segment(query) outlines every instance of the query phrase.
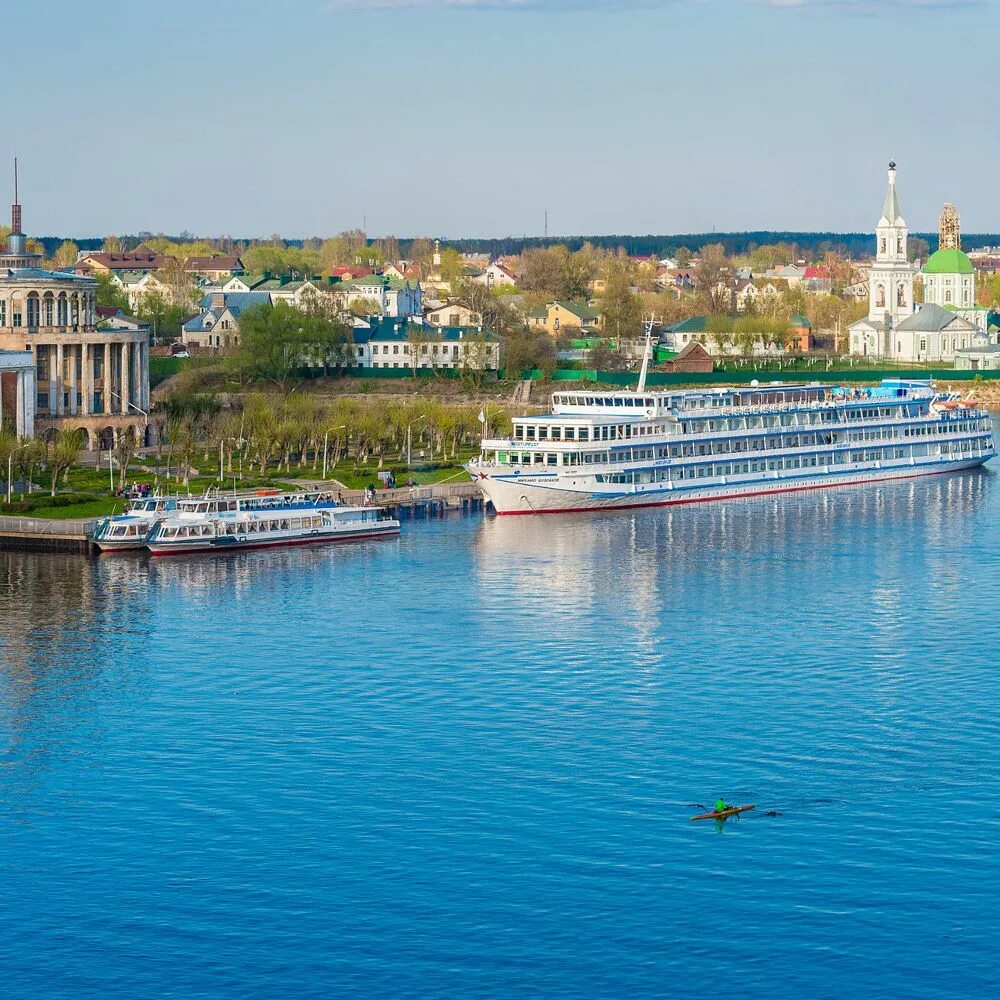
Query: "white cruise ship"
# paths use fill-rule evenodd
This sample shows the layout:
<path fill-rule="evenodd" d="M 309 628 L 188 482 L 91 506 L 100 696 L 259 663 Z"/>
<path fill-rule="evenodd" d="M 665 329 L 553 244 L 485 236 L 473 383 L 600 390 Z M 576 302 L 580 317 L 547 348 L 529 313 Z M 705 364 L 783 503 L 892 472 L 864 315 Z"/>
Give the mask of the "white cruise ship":
<path fill-rule="evenodd" d="M 884 481 L 971 469 L 993 458 L 995 450 L 988 410 L 957 394 L 938 392 L 930 381 L 886 380 L 874 388 L 854 389 L 818 384 L 774 384 L 692 390 L 644 391 L 645 365 L 638 390 L 612 392 L 599 388 L 555 393 L 547 415 L 514 417 L 511 437 L 483 439 L 480 456 L 466 467 L 499 515 L 544 514 L 669 505 Z"/>

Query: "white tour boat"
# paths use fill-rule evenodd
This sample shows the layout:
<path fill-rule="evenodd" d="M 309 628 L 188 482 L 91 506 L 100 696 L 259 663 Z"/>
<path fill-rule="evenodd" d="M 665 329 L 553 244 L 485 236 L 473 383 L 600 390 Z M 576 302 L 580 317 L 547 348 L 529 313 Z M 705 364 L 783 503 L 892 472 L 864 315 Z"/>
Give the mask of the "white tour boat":
<path fill-rule="evenodd" d="M 227 494 L 212 489 L 202 496 L 172 497 L 156 496 L 132 500 L 126 513 L 103 519 L 97 523 L 91 534 L 92 541 L 103 551 L 116 551 L 144 548 L 155 524 L 171 515 L 187 519 L 232 511 L 283 510 L 293 507 L 312 508 L 321 505 L 333 505 L 333 494 L 320 492 L 298 492 L 288 493 L 275 487 Z"/>
<path fill-rule="evenodd" d="M 97 522 L 92 531 L 91 540 L 103 551 L 117 551 L 134 550 L 144 548 L 150 531 L 155 523 L 177 508 L 178 500 L 172 497 L 152 496 L 131 500 L 125 513 L 104 518 Z"/>
<path fill-rule="evenodd" d="M 818 384 L 774 384 L 688 390 L 644 390 L 648 350 L 637 390 L 614 392 L 598 388 L 555 393 L 547 415 L 514 417 L 511 437 L 483 439 L 480 457 L 468 463 L 467 469 L 499 515 L 563 513 L 679 504 L 884 481 L 971 469 L 993 458 L 995 450 L 988 410 L 956 393 L 938 392 L 931 381 L 885 379 L 878 387 L 855 389 Z"/>
<path fill-rule="evenodd" d="M 323 494 L 284 494 L 273 498 L 273 502 L 250 507 L 237 505 L 235 500 L 212 511 L 182 510 L 158 522 L 150 532 L 146 545 L 153 555 L 158 556 L 196 552 L 212 552 L 337 541 L 348 541 L 399 534 L 400 524 L 385 508 L 369 506 L 354 507 L 339 504 Z"/>

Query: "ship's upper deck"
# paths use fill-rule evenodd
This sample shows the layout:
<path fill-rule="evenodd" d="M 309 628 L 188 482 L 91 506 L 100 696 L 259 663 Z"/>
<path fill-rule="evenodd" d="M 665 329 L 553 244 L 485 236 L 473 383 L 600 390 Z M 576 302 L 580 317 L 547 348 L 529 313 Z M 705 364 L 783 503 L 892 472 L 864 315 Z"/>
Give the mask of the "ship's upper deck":
<path fill-rule="evenodd" d="M 919 380 L 886 379 L 878 386 L 862 389 L 855 389 L 820 383 L 797 384 L 787 383 L 638 393 L 633 391 L 605 392 L 591 389 L 553 393 L 551 417 L 569 416 L 644 420 L 660 416 L 699 415 L 705 413 L 721 414 L 726 411 L 773 410 L 777 408 L 821 406 L 852 401 L 933 398 L 936 393 L 930 381 Z"/>

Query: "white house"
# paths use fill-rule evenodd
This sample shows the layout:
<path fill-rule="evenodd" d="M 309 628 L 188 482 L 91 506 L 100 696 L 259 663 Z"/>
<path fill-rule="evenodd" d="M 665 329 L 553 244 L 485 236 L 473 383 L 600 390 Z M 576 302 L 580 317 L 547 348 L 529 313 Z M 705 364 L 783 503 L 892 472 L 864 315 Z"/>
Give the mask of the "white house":
<path fill-rule="evenodd" d="M 381 315 L 394 318 L 403 317 L 422 316 L 422 289 L 419 282 L 405 282 L 380 275 L 371 275 L 333 285 L 329 291 L 339 299 L 344 309 L 350 309 L 353 304 L 361 300 L 370 300 L 375 302 Z"/>
<path fill-rule="evenodd" d="M 435 328 L 404 319 L 374 318 L 356 321 L 353 332 L 355 357 L 355 367 L 410 369 L 414 367 L 413 358 L 417 359 L 416 368 L 449 369 L 473 368 L 478 371 L 495 371 L 499 368 L 500 354 L 499 338 L 493 333 L 476 328 L 462 327 Z"/>
<path fill-rule="evenodd" d="M 506 285 L 517 286 L 517 279 L 513 272 L 497 262 L 491 262 L 480 275 L 470 278 L 472 282 L 489 287 L 497 287 Z"/>
<path fill-rule="evenodd" d="M 237 345 L 239 341 L 239 321 L 241 313 L 252 306 L 273 304 L 269 292 L 255 292 L 211 293 L 202 300 L 199 314 L 183 324 L 181 332 L 181 341 L 185 346 L 216 352 Z"/>
<path fill-rule="evenodd" d="M 476 326 L 481 325 L 482 319 L 480 314 L 465 306 L 458 303 L 444 303 L 425 310 L 424 319 L 429 325 L 437 327 L 453 327 Z"/>

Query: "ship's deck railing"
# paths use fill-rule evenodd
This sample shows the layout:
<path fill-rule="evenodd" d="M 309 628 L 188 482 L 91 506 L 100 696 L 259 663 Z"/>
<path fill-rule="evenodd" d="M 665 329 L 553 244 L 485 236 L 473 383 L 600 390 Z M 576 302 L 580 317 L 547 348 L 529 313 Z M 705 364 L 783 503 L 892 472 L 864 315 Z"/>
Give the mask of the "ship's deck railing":
<path fill-rule="evenodd" d="M 752 415 L 801 411 L 813 411 L 844 408 L 846 404 L 858 407 L 896 403 L 906 403 L 923 400 L 930 401 L 936 396 L 934 392 L 911 391 L 904 395 L 882 396 L 878 395 L 857 397 L 840 395 L 822 399 L 804 400 L 774 404 L 754 404 L 742 406 L 720 407 L 674 408 L 669 413 L 683 418 L 712 416 L 723 417 L 733 415 Z"/>
<path fill-rule="evenodd" d="M 508 438 L 484 439 L 480 444 L 484 451 L 512 451 L 527 450 L 533 453 L 576 451 L 597 453 L 616 449 L 684 445 L 704 441 L 731 438 L 735 441 L 743 441 L 755 438 L 814 434 L 825 435 L 862 430 L 867 427 L 901 428 L 939 423 L 943 421 L 978 420 L 989 418 L 989 412 L 981 409 L 959 409 L 961 410 L 922 414 L 918 417 L 882 418 L 863 423 L 809 424 L 799 426 L 785 425 L 769 427 L 732 428 L 681 434 L 661 434 L 597 441 L 554 440 L 530 441 Z M 976 434 L 975 430 L 964 432 L 951 431 L 950 434 Z M 868 442 L 851 441 L 844 443 L 863 444 Z"/>

